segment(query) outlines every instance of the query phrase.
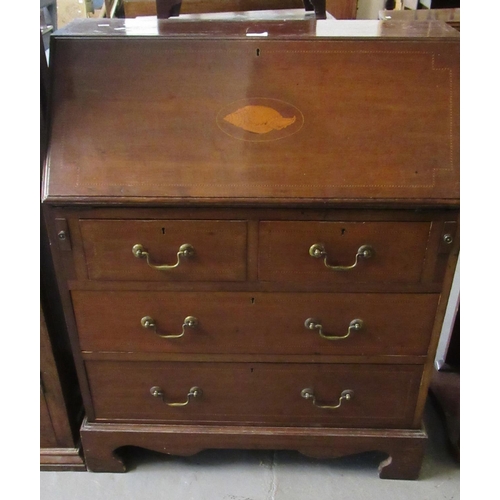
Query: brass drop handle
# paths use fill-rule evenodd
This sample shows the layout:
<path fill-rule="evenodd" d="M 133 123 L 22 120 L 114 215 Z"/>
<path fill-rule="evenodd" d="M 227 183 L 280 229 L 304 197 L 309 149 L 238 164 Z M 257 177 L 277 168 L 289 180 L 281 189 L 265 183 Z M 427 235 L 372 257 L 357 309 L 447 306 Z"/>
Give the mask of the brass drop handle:
<path fill-rule="evenodd" d="M 363 320 L 359 319 L 355 319 L 350 322 L 346 335 L 341 336 L 325 335 L 323 332 L 323 326 L 319 320 L 311 318 L 305 320 L 304 326 L 308 329 L 311 330 L 317 329 L 320 336 L 325 339 L 330 340 L 336 340 L 345 339 L 350 336 L 352 331 L 358 331 L 362 329 L 364 324 Z"/>
<path fill-rule="evenodd" d="M 195 251 L 193 246 L 189 244 L 182 244 L 179 248 L 177 255 L 177 262 L 172 265 L 156 265 L 151 263 L 150 258 L 150 254 L 144 248 L 141 244 L 137 244 L 133 246 L 132 251 L 133 255 L 137 258 L 142 258 L 146 259 L 147 264 L 152 268 L 162 271 L 170 270 L 178 267 L 181 261 L 181 258 L 190 258 L 195 255 Z"/>
<path fill-rule="evenodd" d="M 162 338 L 169 339 L 179 338 L 184 336 L 186 327 L 192 328 L 196 328 L 198 325 L 198 319 L 193 316 L 189 316 L 184 319 L 182 326 L 182 330 L 180 334 L 173 334 L 163 335 L 159 333 L 158 334 L 156 322 L 151 316 L 146 316 L 141 319 L 141 326 L 146 329 L 151 330 L 158 336 Z"/>
<path fill-rule="evenodd" d="M 375 252 L 372 246 L 368 245 L 362 245 L 358 250 L 355 257 L 355 261 L 352 265 L 346 266 L 335 266 L 328 264 L 327 259 L 328 259 L 328 255 L 324 245 L 317 243 L 311 246 L 309 250 L 309 255 L 315 258 L 324 258 L 324 264 L 326 267 L 335 271 L 344 271 L 352 269 L 356 267 L 358 263 L 360 258 L 367 259 L 373 257 Z"/>
<path fill-rule="evenodd" d="M 301 391 L 301 397 L 312 400 L 313 405 L 319 408 L 324 409 L 335 409 L 339 408 L 344 400 L 347 401 L 351 400 L 355 392 L 349 389 L 342 391 L 337 405 L 323 405 L 317 404 L 315 396 L 313 390 L 314 389 L 306 388 Z"/>
<path fill-rule="evenodd" d="M 165 401 L 164 393 L 162 389 L 158 386 L 153 386 L 150 390 L 151 395 L 156 398 L 161 398 L 164 403 L 169 406 L 173 407 L 177 407 L 186 406 L 191 400 L 191 398 L 198 398 L 202 396 L 202 390 L 198 387 L 192 387 L 187 394 L 187 398 L 185 402 L 178 403 L 174 402 L 168 403 L 170 402 Z"/>

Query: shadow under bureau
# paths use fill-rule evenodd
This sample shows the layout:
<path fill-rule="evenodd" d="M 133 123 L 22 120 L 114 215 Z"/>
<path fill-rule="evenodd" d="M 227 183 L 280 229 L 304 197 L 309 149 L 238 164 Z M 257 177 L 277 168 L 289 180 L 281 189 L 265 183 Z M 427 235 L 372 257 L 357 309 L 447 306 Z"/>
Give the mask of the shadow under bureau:
<path fill-rule="evenodd" d="M 43 204 L 86 414 L 80 433 L 87 465 L 91 471 L 124 471 L 118 448 L 129 445 L 186 456 L 208 448 L 292 449 L 313 457 L 331 457 L 373 450 L 388 454 L 380 467 L 381 478 L 417 478 L 427 437 L 421 422 L 436 349 L 458 253 L 459 34 L 441 22 L 391 23 L 377 21 L 360 24 L 312 19 L 287 23 L 238 21 L 206 23 L 156 20 L 149 26 L 124 20 L 76 21 L 52 37 L 51 138 L 44 179 Z M 266 37 L 246 36 L 266 32 Z"/>

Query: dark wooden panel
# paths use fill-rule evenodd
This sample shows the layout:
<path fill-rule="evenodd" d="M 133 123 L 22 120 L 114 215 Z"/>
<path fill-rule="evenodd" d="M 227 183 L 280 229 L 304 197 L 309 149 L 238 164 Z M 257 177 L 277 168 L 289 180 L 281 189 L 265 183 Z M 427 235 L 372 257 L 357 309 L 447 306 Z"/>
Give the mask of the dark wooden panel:
<path fill-rule="evenodd" d="M 268 221 L 260 223 L 259 258 L 259 278 L 264 281 L 331 283 L 416 283 L 420 281 L 427 249 L 430 227 L 430 223 L 369 222 L 287 222 Z M 313 244 L 322 244 L 327 254 L 327 264 L 335 266 L 350 266 L 355 263 L 358 250 L 365 245 L 372 246 L 374 254 L 369 258 L 359 258 L 357 265 L 353 269 L 340 271 L 327 268 L 323 258 L 313 258 L 308 251 Z"/>
<path fill-rule="evenodd" d="M 42 387 L 41 386 L 40 395 L 40 448 L 54 448 L 58 446 L 57 439 L 51 422 L 49 410 L 45 398 Z"/>
<path fill-rule="evenodd" d="M 97 420 L 151 420 L 177 422 L 204 422 L 275 423 L 283 425 L 305 425 L 318 424 L 340 426 L 381 427 L 402 427 L 411 423 L 422 371 L 422 366 L 360 365 L 294 365 L 258 363 L 252 364 L 217 363 L 173 363 L 109 362 L 87 361 L 86 365 L 91 386 Z M 353 397 L 334 410 L 321 409 L 302 397 L 301 390 L 311 387 L 318 400 L 318 404 L 337 405 L 342 391 L 349 389 L 353 391 Z M 186 407 L 168 407 L 162 399 L 151 395 L 150 388 L 156 386 L 161 387 L 167 402 L 184 402 L 190 389 L 195 385 L 203 390 L 200 398 L 193 398 Z"/>
<path fill-rule="evenodd" d="M 116 201 L 118 196 L 142 203 L 152 197 L 174 200 L 227 199 L 277 202 L 292 198 L 305 200 L 374 199 L 458 199 L 459 77 L 458 61 L 459 39 L 452 37 L 440 42 L 420 36 L 396 43 L 389 37 L 350 39 L 313 34 L 303 40 L 289 39 L 233 39 L 226 35 L 205 39 L 156 37 L 60 38 L 54 40 L 55 75 L 48 193 L 52 200 L 71 199 Z M 221 23 L 221 30 L 239 30 L 245 38 L 246 23 Z M 113 99 L 99 100 L 91 98 L 103 88 L 113 88 Z M 193 35 L 197 34 L 191 23 L 173 23 Z M 272 28 L 256 25 L 255 30 L 272 32 Z M 414 85 L 414 81 L 426 80 L 426 86 Z"/>
<path fill-rule="evenodd" d="M 335 17 L 335 19 L 341 20 L 342 19 L 355 19 L 356 17 L 358 0 L 326 0 L 326 10 Z"/>
<path fill-rule="evenodd" d="M 73 292 L 72 296 L 80 338 L 81 348 L 86 351 L 106 351 L 168 353 L 180 353 L 328 355 L 425 355 L 432 329 L 438 294 L 418 295 L 379 294 L 263 293 L 115 292 Z M 186 328 L 183 338 L 164 339 L 141 326 L 141 317 L 153 317 L 159 335 L 177 335 L 181 333 L 184 320 L 187 316 L 195 316 L 199 322 L 196 328 Z M 320 337 L 317 329 L 310 331 L 303 325 L 309 317 L 322 323 L 325 335 L 346 336 L 352 319 L 362 319 L 363 327 L 358 331 L 352 329 L 348 337 L 340 340 L 328 340 Z"/>
<path fill-rule="evenodd" d="M 302 0 L 182 0 L 181 10 L 180 11 L 181 15 L 190 14 L 221 12 L 231 12 L 278 9 L 303 9 L 304 4 Z M 356 10 L 357 0 L 326 0 L 326 10 L 337 19 L 354 19 L 356 16 Z M 156 15 L 156 0 L 124 0 L 124 8 L 126 17 L 147 16 L 152 16 Z"/>
<path fill-rule="evenodd" d="M 242 221 L 183 221 L 161 220 L 114 221 L 82 220 L 80 224 L 89 277 L 93 280 L 183 281 L 241 281 L 246 279 L 246 223 Z M 180 259 L 180 263 L 177 268 L 165 271 L 154 269 L 149 266 L 144 258 L 135 258 L 131 249 L 137 244 L 141 244 L 150 255 L 150 262 L 155 265 L 175 265 L 181 244 L 192 244 L 195 253 L 192 257 Z"/>

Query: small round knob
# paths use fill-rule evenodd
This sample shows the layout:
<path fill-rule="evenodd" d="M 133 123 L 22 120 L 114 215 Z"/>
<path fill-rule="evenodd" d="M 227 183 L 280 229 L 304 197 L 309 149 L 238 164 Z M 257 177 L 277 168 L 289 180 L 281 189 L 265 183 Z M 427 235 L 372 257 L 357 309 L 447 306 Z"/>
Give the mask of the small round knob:
<path fill-rule="evenodd" d="M 132 249 L 132 252 L 135 257 L 140 258 L 144 255 L 144 247 L 140 244 L 135 244 Z"/>
<path fill-rule="evenodd" d="M 184 325 L 191 328 L 195 328 L 198 324 L 198 320 L 196 317 L 192 316 L 187 316 L 184 321 Z"/>
<path fill-rule="evenodd" d="M 314 244 L 310 247 L 309 251 L 309 255 L 315 258 L 320 258 L 326 254 L 326 251 L 324 246 L 320 244 Z"/>
<path fill-rule="evenodd" d="M 150 392 L 153 397 L 161 397 L 163 396 L 163 392 L 161 388 L 158 386 L 153 386 L 152 388 L 151 386 Z"/>
<path fill-rule="evenodd" d="M 194 248 L 192 245 L 188 244 L 182 244 L 179 248 L 179 254 L 183 257 L 188 258 L 194 256 L 195 252 Z"/>
<path fill-rule="evenodd" d="M 451 234 L 445 234 L 443 237 L 443 239 L 444 243 L 449 244 L 451 244 L 453 242 L 453 238 Z"/>
<path fill-rule="evenodd" d="M 374 253 L 374 248 L 369 245 L 362 245 L 358 250 L 358 254 L 364 258 L 367 259 L 373 257 Z"/>
<path fill-rule="evenodd" d="M 341 393 L 341 398 L 344 398 L 345 400 L 349 400 L 351 399 L 353 395 L 353 391 L 351 390 L 346 390 Z"/>
<path fill-rule="evenodd" d="M 312 389 L 308 388 L 306 388 L 301 391 L 301 397 L 303 397 L 305 399 L 309 399 L 314 397 Z"/>
<path fill-rule="evenodd" d="M 141 319 L 141 326 L 143 326 L 145 328 L 153 328 L 155 327 L 155 323 L 153 318 L 149 316 L 146 316 Z"/>
<path fill-rule="evenodd" d="M 352 321 L 351 322 L 349 326 L 349 327 L 355 330 L 361 330 L 363 327 L 363 321 L 360 319 L 356 319 Z"/>

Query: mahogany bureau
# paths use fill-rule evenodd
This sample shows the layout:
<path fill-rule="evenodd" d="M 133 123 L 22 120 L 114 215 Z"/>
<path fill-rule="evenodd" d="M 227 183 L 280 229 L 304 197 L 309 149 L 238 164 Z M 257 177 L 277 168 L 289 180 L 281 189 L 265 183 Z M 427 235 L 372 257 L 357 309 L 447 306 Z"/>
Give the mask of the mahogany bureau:
<path fill-rule="evenodd" d="M 114 19 L 76 21 L 53 36 L 51 51 L 51 131 L 42 198 L 86 413 L 81 433 L 86 462 L 91 471 L 124 471 L 118 448 L 129 445 L 185 456 L 210 448 L 289 449 L 320 458 L 377 450 L 388 455 L 380 466 L 381 478 L 417 478 L 427 440 L 422 418 L 436 348 L 458 253 L 459 195 L 459 33 L 441 22 L 392 23 L 319 20 L 252 22 L 139 21 Z"/>

